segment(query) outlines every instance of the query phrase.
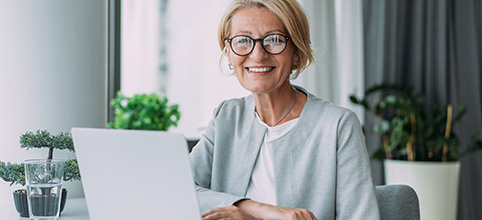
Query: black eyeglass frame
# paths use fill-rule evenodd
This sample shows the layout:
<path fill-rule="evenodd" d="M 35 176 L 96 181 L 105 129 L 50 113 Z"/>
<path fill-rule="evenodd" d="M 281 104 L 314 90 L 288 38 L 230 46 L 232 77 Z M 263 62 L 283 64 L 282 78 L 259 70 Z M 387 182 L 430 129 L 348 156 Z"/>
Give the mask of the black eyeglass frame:
<path fill-rule="evenodd" d="M 262 47 L 267 53 L 272 55 L 276 55 L 280 54 L 286 50 L 290 37 L 282 35 L 283 34 L 269 34 L 262 38 L 259 38 L 255 39 L 249 36 L 245 35 L 238 35 L 234 36 L 231 38 L 227 39 L 227 40 L 230 45 L 230 47 L 233 52 L 234 53 L 239 56 L 246 56 L 252 53 L 256 45 L 256 42 L 260 42 Z M 278 53 L 272 53 L 267 50 L 264 45 L 263 42 L 265 39 L 266 38 L 273 35 L 277 35 L 283 37 L 286 41 L 285 48 Z M 232 44 L 232 40 L 237 37 L 246 37 L 252 40 L 253 42 L 253 46 L 249 52 L 243 55 L 242 54 L 238 54 L 233 48 Z"/>

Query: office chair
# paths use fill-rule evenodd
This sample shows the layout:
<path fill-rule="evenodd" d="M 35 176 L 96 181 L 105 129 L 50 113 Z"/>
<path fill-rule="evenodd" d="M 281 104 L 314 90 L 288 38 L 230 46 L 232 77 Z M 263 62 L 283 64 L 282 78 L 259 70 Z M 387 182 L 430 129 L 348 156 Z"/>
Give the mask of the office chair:
<path fill-rule="evenodd" d="M 380 211 L 380 215 L 382 220 L 420 220 L 419 200 L 415 191 L 410 186 L 406 185 L 381 185 L 376 187 L 376 192 Z"/>

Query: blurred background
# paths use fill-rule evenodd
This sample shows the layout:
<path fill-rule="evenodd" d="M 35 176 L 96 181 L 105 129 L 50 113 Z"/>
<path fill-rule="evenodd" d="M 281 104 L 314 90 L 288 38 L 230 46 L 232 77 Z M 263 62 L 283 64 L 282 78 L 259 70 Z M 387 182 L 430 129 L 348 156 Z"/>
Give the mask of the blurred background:
<path fill-rule="evenodd" d="M 113 111 L 109 103 L 120 89 L 125 96 L 141 93 L 161 92 L 173 103 L 178 104 L 182 115 L 179 126 L 170 130 L 181 132 L 192 141 L 197 139 L 211 118 L 213 109 L 223 100 L 248 95 L 228 69 L 217 40 L 217 30 L 222 13 L 230 0 L 184 1 L 164 0 L 98 0 L 68 1 L 58 0 L 18 1 L 0 0 L 0 160 L 18 163 L 30 158 L 46 157 L 47 152 L 40 150 L 25 151 L 19 148 L 18 137 L 29 130 L 48 129 L 53 133 L 68 131 L 73 127 L 104 127 L 113 119 Z M 427 97 L 427 103 L 465 103 L 468 107 L 467 115 L 454 128 L 462 141 L 461 146 L 469 145 L 471 133 L 482 133 L 482 0 L 299 0 L 309 18 L 312 41 L 316 62 L 292 82 L 304 87 L 317 96 L 355 111 L 363 124 L 373 123 L 374 118 L 350 102 L 349 95 L 362 96 L 366 88 L 379 83 L 393 83 L 403 86 L 410 86 Z M 482 219 L 482 209 L 478 208 L 482 202 L 482 152 L 477 152 L 461 159 L 461 164 L 457 219 Z M 13 187 L 2 181 L 0 185 L 0 204 L 11 203 Z M 374 160 L 372 166 L 376 185 L 384 184 L 383 167 L 380 161 Z M 372 153 L 380 144 L 380 137 L 366 133 L 368 151 Z M 81 182 L 71 182 L 67 187 L 72 189 L 68 197 L 83 197 Z M 74 158 L 75 153 L 59 152 L 56 158 Z"/>

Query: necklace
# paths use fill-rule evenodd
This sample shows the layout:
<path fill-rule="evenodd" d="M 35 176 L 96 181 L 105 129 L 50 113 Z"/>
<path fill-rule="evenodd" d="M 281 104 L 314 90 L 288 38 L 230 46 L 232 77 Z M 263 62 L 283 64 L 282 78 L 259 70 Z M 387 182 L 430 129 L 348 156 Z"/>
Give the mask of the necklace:
<path fill-rule="evenodd" d="M 288 114 L 292 109 L 294 107 L 296 103 L 297 98 L 297 94 L 296 89 L 294 90 L 295 92 L 294 96 L 295 95 L 294 101 L 292 105 L 289 109 L 280 120 L 273 125 L 273 127 L 280 123 Z"/>

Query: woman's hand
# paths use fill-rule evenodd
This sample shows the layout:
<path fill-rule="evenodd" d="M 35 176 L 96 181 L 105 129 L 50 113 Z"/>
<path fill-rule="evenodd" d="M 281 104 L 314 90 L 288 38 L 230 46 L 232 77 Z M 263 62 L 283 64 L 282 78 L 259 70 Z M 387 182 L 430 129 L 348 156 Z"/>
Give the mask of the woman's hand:
<path fill-rule="evenodd" d="M 256 220 L 258 219 L 254 217 L 241 210 L 241 209 L 233 205 L 230 206 L 212 209 L 202 214 L 202 216 L 203 220 L 220 220 L 224 219 L 237 220 Z"/>
<path fill-rule="evenodd" d="M 317 220 L 313 213 L 308 210 L 304 209 L 291 208 L 275 206 L 270 206 L 270 211 L 262 213 L 263 217 L 263 219 L 278 220 Z"/>

